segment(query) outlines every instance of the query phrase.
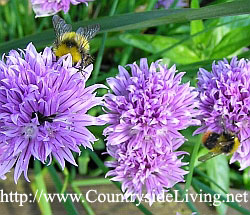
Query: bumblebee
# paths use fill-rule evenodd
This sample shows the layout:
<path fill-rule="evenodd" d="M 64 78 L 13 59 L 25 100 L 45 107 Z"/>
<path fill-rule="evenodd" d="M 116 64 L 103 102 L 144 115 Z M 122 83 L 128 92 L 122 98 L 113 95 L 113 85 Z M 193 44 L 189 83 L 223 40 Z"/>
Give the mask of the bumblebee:
<path fill-rule="evenodd" d="M 70 53 L 71 54 L 74 65 L 80 63 L 80 67 L 79 71 L 82 71 L 82 68 L 87 66 L 92 63 L 93 59 L 89 53 L 89 51 L 90 47 L 89 42 L 97 33 L 100 29 L 100 25 L 97 24 L 85 27 L 80 27 L 76 32 L 72 31 L 72 27 L 70 24 L 66 24 L 66 22 L 61 18 L 57 15 L 54 15 L 52 19 L 53 24 L 55 33 L 56 35 L 56 39 L 53 45 L 53 50 L 55 54 L 58 58 Z"/>
<path fill-rule="evenodd" d="M 209 131 L 204 134 L 202 138 L 202 142 L 205 147 L 210 151 L 209 153 L 205 155 L 200 157 L 198 160 L 202 162 L 206 162 L 205 161 L 214 157 L 221 154 L 226 154 L 228 155 L 233 153 L 237 150 L 240 145 L 240 142 L 238 138 L 234 133 L 224 130 L 223 133 L 219 134 L 214 132 Z"/>

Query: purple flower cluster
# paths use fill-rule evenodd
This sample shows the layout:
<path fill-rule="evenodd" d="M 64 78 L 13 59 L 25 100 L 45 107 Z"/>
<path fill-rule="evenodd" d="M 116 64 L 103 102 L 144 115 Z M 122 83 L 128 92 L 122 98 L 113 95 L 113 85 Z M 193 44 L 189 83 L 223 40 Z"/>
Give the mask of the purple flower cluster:
<path fill-rule="evenodd" d="M 122 181 L 122 190 L 128 198 L 134 194 L 141 195 L 144 188 L 146 189 L 147 194 L 147 198 L 152 201 L 154 199 L 154 195 L 159 195 L 168 190 L 165 190 L 162 188 L 169 188 L 173 187 L 176 183 L 180 182 L 184 182 L 183 176 L 189 172 L 182 169 L 181 167 L 187 164 L 181 161 L 182 158 L 178 159 L 178 156 L 184 155 L 186 152 L 174 152 L 175 147 L 178 147 L 180 142 L 173 144 L 176 146 L 171 150 L 166 150 L 163 146 L 159 148 L 154 147 L 154 145 L 145 142 L 148 146 L 149 152 L 146 154 L 141 148 L 135 149 L 129 149 L 128 144 L 130 143 L 126 142 L 119 145 L 108 145 L 107 148 L 108 153 L 117 160 L 106 162 L 107 166 L 114 169 L 109 171 L 106 176 L 114 176 L 111 180 L 116 181 Z M 163 150 L 160 154 L 159 149 Z"/>
<path fill-rule="evenodd" d="M 226 60 L 217 62 L 218 64 L 213 63 L 211 73 L 201 68 L 198 74 L 198 84 L 200 117 L 198 117 L 202 122 L 202 126 L 196 130 L 195 134 L 210 131 L 220 133 L 225 129 L 231 132 L 236 133 L 241 143 L 240 147 L 233 155 L 230 162 L 240 161 L 241 169 L 243 169 L 250 166 L 250 88 L 250 61 L 243 59 L 238 60 L 235 56 L 230 63 Z"/>
<path fill-rule="evenodd" d="M 95 85 L 85 88 L 85 81 L 77 69 L 72 66 L 72 59 L 70 55 L 62 57 L 57 62 L 51 48 L 46 48 L 42 53 L 38 53 L 33 45 L 29 44 L 25 50 L 20 53 L 13 50 L 0 61 L 0 157 L 0 177 L 2 177 L 15 165 L 14 177 L 16 184 L 23 171 L 26 179 L 28 180 L 27 173 L 29 162 L 32 156 L 36 159 L 48 164 L 52 161 L 52 156 L 56 158 L 63 169 L 65 165 L 65 160 L 76 166 L 76 164 L 71 151 L 80 153 L 79 145 L 92 149 L 92 144 L 96 139 L 94 136 L 86 127 L 92 125 L 99 125 L 100 121 L 95 117 L 88 115 L 87 111 L 91 108 L 101 103 L 102 99 L 95 96 L 94 91 L 103 85 Z M 88 78 L 93 68 L 93 64 L 84 69 Z"/>
<path fill-rule="evenodd" d="M 165 7 L 163 8 L 167 9 L 170 8 L 170 7 L 174 2 L 176 0 L 158 0 L 158 1 L 155 6 L 157 8 Z M 177 4 L 175 5 L 178 7 L 188 7 L 189 3 L 188 4 L 188 0 L 178 0 Z"/>
<path fill-rule="evenodd" d="M 70 4 L 76 5 L 81 3 L 85 3 L 87 5 L 89 4 L 87 3 L 94 0 L 31 0 L 32 6 L 34 11 L 36 15 L 36 17 L 50 16 L 55 14 L 62 10 L 66 13 L 68 12 L 70 8 Z"/>
<path fill-rule="evenodd" d="M 199 120 L 194 119 L 197 114 L 195 98 L 199 94 L 187 83 L 181 85 L 181 80 L 184 73 L 177 73 L 175 66 L 167 69 L 166 65 L 161 65 L 159 61 L 153 63 L 148 67 L 147 59 L 141 59 L 139 67 L 136 63 L 130 65 L 132 75 L 122 66 L 119 67 L 119 75 L 115 78 L 109 78 L 107 81 L 113 92 L 105 95 L 105 105 L 108 110 L 107 114 L 101 116 L 105 121 L 110 124 L 103 132 L 107 137 L 107 149 L 109 154 L 116 159 L 115 161 L 107 162 L 107 166 L 115 168 L 108 173 L 109 176 L 114 176 L 113 180 L 124 182 L 121 189 L 128 194 L 140 194 L 145 187 L 148 196 L 160 193 L 163 189 L 172 187 L 175 183 L 184 181 L 183 177 L 187 172 L 181 169 L 184 164 L 178 156 L 183 155 L 183 152 L 173 152 L 177 149 L 185 142 L 185 139 L 179 131 L 184 129 L 190 126 L 199 124 Z"/>

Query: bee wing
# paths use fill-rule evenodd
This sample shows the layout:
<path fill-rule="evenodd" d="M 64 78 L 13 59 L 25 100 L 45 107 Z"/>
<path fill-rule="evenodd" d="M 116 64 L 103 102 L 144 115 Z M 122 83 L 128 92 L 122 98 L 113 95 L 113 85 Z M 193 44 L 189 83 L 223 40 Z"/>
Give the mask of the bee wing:
<path fill-rule="evenodd" d="M 226 141 L 228 142 L 219 142 L 218 144 L 223 147 L 228 145 L 233 143 L 230 141 Z"/>
<path fill-rule="evenodd" d="M 54 29 L 57 37 L 58 37 L 63 34 L 67 32 L 71 32 L 72 30 L 72 26 L 70 24 L 66 24 L 66 22 L 61 18 L 57 15 L 54 15 L 52 19 Z"/>
<path fill-rule="evenodd" d="M 212 158 L 221 154 L 222 153 L 218 153 L 210 152 L 206 154 L 205 155 L 198 158 L 198 161 L 203 162 L 204 162 Z"/>
<path fill-rule="evenodd" d="M 79 29 L 75 32 L 78 34 L 79 34 L 87 39 L 88 41 L 94 37 L 100 29 L 100 25 L 98 24 L 94 24 L 96 25 L 92 25 L 82 28 L 84 27 L 77 28 Z"/>

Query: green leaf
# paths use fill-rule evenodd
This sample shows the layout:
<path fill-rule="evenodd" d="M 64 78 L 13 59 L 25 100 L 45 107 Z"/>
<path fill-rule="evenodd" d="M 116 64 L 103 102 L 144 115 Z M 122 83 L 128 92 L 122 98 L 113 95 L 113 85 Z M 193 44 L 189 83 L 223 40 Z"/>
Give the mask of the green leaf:
<path fill-rule="evenodd" d="M 120 36 L 120 38 L 123 42 L 149 52 L 153 54 L 157 53 L 179 42 L 179 39 L 168 37 L 158 35 L 154 35 L 144 34 L 146 35 L 138 34 L 131 34 L 127 33 Z M 195 62 L 200 61 L 200 58 L 185 44 L 187 43 L 183 43 L 171 49 L 171 51 L 164 53 L 161 54 L 161 57 L 170 59 L 172 62 L 182 64 L 192 63 Z"/>
<path fill-rule="evenodd" d="M 230 32 L 231 31 L 241 27 L 249 26 L 250 24 L 250 16 L 248 15 L 239 15 L 241 16 L 222 17 L 218 19 L 212 20 L 208 20 L 206 23 L 205 30 L 211 29 L 207 32 L 203 33 L 205 38 L 203 43 L 205 44 L 204 55 L 206 59 L 210 59 L 210 57 L 213 52 L 214 48 L 220 43 L 224 36 Z"/>
<path fill-rule="evenodd" d="M 153 55 L 149 56 L 149 60 L 150 58 L 152 62 L 153 61 L 157 59 L 161 56 L 162 56 L 162 53 L 168 52 L 170 51 L 177 46 L 186 42 L 190 43 L 192 38 L 198 36 L 204 33 L 207 40 L 204 40 L 205 50 L 203 47 L 203 52 L 198 52 L 203 56 L 201 57 L 206 57 L 203 59 L 210 59 L 211 54 L 214 48 L 220 42 L 223 37 L 228 31 L 229 30 L 224 30 L 229 28 L 226 26 L 233 26 L 238 24 L 239 22 L 239 25 L 244 25 L 241 23 L 246 22 L 246 24 L 249 19 L 250 21 L 249 17 L 244 17 L 240 16 L 237 20 L 234 15 L 233 19 L 226 22 L 224 21 L 220 23 L 218 23 L 218 19 L 212 21 L 213 24 L 208 24 L 203 31 L 197 33 L 193 35 L 185 37 L 175 44 Z M 210 22 L 210 20 L 209 19 L 206 23 Z M 192 50 L 194 49 L 191 45 Z"/>
<path fill-rule="evenodd" d="M 229 169 L 228 162 L 226 158 L 226 156 L 221 155 L 216 157 L 215 157 L 207 161 L 206 160 L 207 173 L 209 177 L 213 179 L 216 183 L 226 191 L 228 192 L 229 188 Z M 217 212 L 221 215 L 227 214 L 226 213 L 227 207 L 226 205 L 222 203 L 222 204 L 216 207 Z M 214 183 L 210 182 L 210 186 L 215 192 L 223 194 L 223 193 Z"/>
<path fill-rule="evenodd" d="M 231 31 L 225 35 L 218 45 L 216 45 L 216 46 L 212 53 L 211 58 L 221 58 L 226 57 L 232 54 L 238 50 L 249 45 L 250 45 L 250 26 L 246 26 L 246 27 L 239 28 Z"/>
<path fill-rule="evenodd" d="M 98 138 L 98 140 L 94 142 L 93 148 L 95 149 L 93 150 L 105 150 L 105 144 L 103 140 L 104 139 Z"/>
<path fill-rule="evenodd" d="M 113 36 L 109 36 L 106 41 L 105 46 L 106 48 L 109 47 L 107 48 L 122 47 L 126 45 L 119 39 L 117 35 Z M 93 53 L 97 51 L 98 50 L 102 43 L 102 38 L 100 37 L 96 37 L 94 38 L 90 41 L 90 45 L 91 49 L 90 52 Z"/>
<path fill-rule="evenodd" d="M 250 211 L 245 208 L 244 208 L 237 203 L 234 198 L 234 201 L 230 200 L 229 202 L 226 196 L 222 194 L 219 194 L 206 185 L 204 184 L 200 181 L 195 178 L 194 177 L 192 184 L 194 188 L 198 187 L 199 188 L 194 190 L 196 190 L 196 192 L 200 193 L 200 190 L 202 190 L 204 195 L 204 192 L 213 195 L 213 196 L 216 195 L 218 196 L 218 201 L 219 199 L 222 203 L 223 202 L 232 208 L 233 208 L 238 211 L 243 215 L 250 214 Z"/>
<path fill-rule="evenodd" d="M 231 168 L 230 171 L 230 184 L 232 187 L 242 189 L 240 188 L 247 189 L 247 185 L 244 183 L 243 178 L 244 172 L 242 176 L 242 172 L 239 171 Z"/>
<path fill-rule="evenodd" d="M 204 28 L 203 21 L 201 20 L 193 20 L 195 21 L 191 21 L 191 35 L 195 34 L 204 30 Z M 198 36 L 193 38 L 193 40 L 197 45 L 203 43 L 204 39 L 204 34 L 202 34 Z M 199 0 L 192 0 L 191 3 L 191 8 L 200 8 L 199 4 Z"/>
<path fill-rule="evenodd" d="M 194 171 L 196 173 L 211 183 L 212 183 L 217 187 L 225 194 L 229 193 L 225 190 L 212 179 L 206 174 L 202 172 L 204 171 L 199 170 L 199 168 L 195 168 Z"/>
<path fill-rule="evenodd" d="M 100 71 L 102 61 L 105 47 L 105 45 L 108 34 L 109 33 L 105 32 L 103 33 L 102 42 L 95 62 L 94 71 L 92 73 L 92 80 L 95 84 L 96 82 L 96 81 L 98 77 L 98 75 Z M 113 16 L 116 10 L 118 4 L 118 0 L 114 0 L 112 3 L 112 6 L 109 13 L 109 16 Z"/>
<path fill-rule="evenodd" d="M 220 24 L 225 23 L 229 23 L 231 24 L 224 25 L 223 28 L 224 28 L 223 30 L 227 33 L 231 30 L 236 29 L 240 27 L 250 26 L 250 15 L 248 14 L 246 15 L 232 16 L 220 17 L 217 22 Z M 215 20 L 210 20 L 212 25 Z"/>
<path fill-rule="evenodd" d="M 214 59 L 212 60 L 207 60 L 193 63 L 185 65 L 177 65 L 178 70 L 181 71 L 185 71 L 187 72 L 183 79 L 184 81 L 185 77 L 188 77 L 189 79 L 194 78 L 196 79 L 197 73 L 199 69 L 199 68 L 203 68 L 209 71 L 211 71 L 212 67 L 212 64 L 215 60 L 215 62 L 219 62 L 217 61 L 222 59 Z M 250 58 L 250 49 L 249 51 L 243 52 L 243 53 L 238 55 L 238 58 Z M 231 62 L 231 58 L 227 58 L 229 62 L 230 60 Z"/>
<path fill-rule="evenodd" d="M 226 16 L 230 16 L 244 14 L 248 14 L 250 11 L 250 7 L 249 0 L 244 0 L 240 1 L 236 1 L 223 4 L 214 5 L 205 7 L 198 9 L 180 9 L 158 10 L 151 11 L 147 12 L 137 13 L 131 13 L 113 16 L 111 17 L 104 17 L 93 20 L 86 21 L 73 24 L 73 28 L 75 29 L 81 26 L 86 26 L 86 25 L 99 23 L 101 26 L 101 32 L 117 31 L 121 31 L 134 29 L 138 29 L 167 24 L 172 23 L 176 23 L 187 22 L 193 20 L 197 20 L 214 18 Z M 7 42 L 0 44 L 0 53 L 8 52 L 11 49 L 24 48 L 28 43 L 32 41 L 37 47 L 43 47 L 52 44 L 52 42 L 55 38 L 54 33 L 52 29 L 46 31 L 25 37 L 25 38 Z"/>
<path fill-rule="evenodd" d="M 245 169 L 244 168 L 243 177 L 243 181 L 246 188 L 250 190 L 250 167 L 249 167 Z"/>

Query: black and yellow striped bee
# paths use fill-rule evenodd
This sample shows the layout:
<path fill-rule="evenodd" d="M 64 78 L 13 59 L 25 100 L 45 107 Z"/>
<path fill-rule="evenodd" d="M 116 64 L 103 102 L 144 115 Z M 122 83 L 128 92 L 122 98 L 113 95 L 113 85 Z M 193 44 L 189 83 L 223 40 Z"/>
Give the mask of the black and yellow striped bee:
<path fill-rule="evenodd" d="M 53 45 L 53 50 L 55 54 L 58 58 L 70 53 L 71 54 L 74 65 L 80 63 L 80 66 L 79 71 L 81 72 L 82 68 L 87 66 L 92 63 L 93 59 L 89 53 L 89 51 L 90 47 L 89 42 L 97 33 L 100 29 L 100 25 L 99 24 L 87 26 L 88 27 L 80 27 L 76 32 L 72 31 L 72 27 L 70 24 L 66 24 L 66 22 L 61 18 L 57 15 L 54 15 L 52 19 L 53 24 L 56 36 L 56 39 Z"/>
<path fill-rule="evenodd" d="M 206 162 L 205 161 L 214 157 L 221 154 L 225 154 L 228 155 L 233 153 L 237 150 L 240 145 L 240 142 L 236 134 L 224 130 L 223 132 L 219 134 L 214 132 L 209 131 L 204 134 L 202 138 L 202 142 L 203 144 L 210 152 L 205 155 L 200 157 L 198 160 L 202 162 Z"/>
<path fill-rule="evenodd" d="M 222 115 L 220 122 L 221 126 L 222 126 L 223 130 L 221 133 L 211 132 L 213 131 L 208 131 L 203 135 L 202 140 L 203 145 L 210 151 L 205 155 L 197 159 L 202 162 L 203 162 L 216 156 L 222 154 L 230 155 L 237 151 L 241 143 L 250 138 L 248 138 L 242 141 L 238 138 L 238 133 L 235 133 L 228 130 L 225 125 L 225 117 Z M 234 120 L 232 123 L 234 124 Z"/>

